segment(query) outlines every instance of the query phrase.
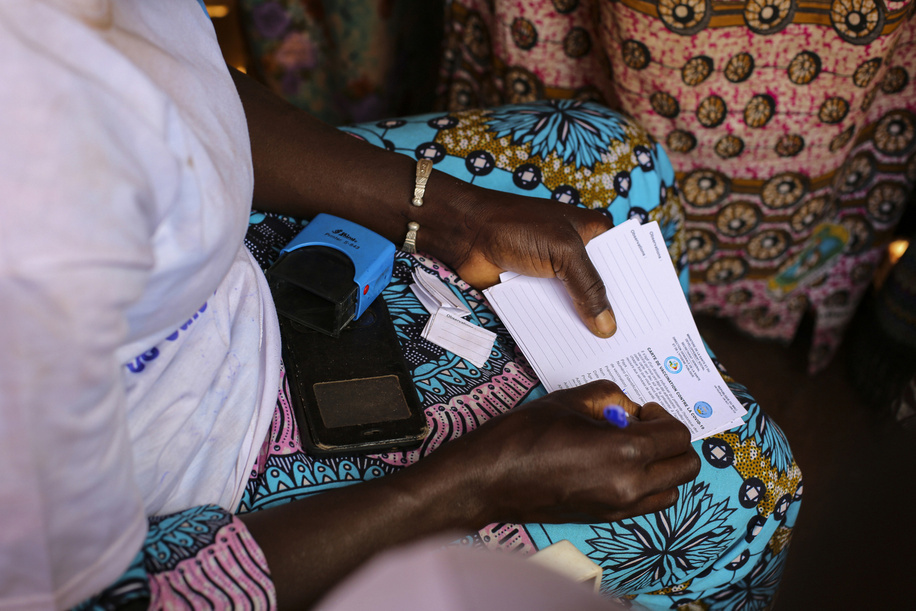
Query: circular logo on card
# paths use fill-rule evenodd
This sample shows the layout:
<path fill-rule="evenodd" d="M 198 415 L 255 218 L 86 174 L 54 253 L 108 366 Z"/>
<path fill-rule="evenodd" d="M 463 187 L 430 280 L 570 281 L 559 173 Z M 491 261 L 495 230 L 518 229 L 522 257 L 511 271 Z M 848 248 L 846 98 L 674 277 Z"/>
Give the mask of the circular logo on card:
<path fill-rule="evenodd" d="M 713 411 L 711 405 L 704 401 L 700 401 L 695 404 L 694 409 L 698 416 L 702 418 L 708 418 L 712 415 Z"/>
<path fill-rule="evenodd" d="M 671 373 L 676 374 L 681 372 L 683 365 L 679 358 L 674 356 L 670 356 L 665 359 L 665 368 Z"/>

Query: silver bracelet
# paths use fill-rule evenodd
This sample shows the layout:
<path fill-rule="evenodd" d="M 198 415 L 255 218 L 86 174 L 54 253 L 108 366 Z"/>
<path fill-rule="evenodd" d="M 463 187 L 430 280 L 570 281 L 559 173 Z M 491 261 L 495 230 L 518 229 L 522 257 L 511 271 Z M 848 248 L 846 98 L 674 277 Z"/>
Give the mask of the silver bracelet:
<path fill-rule="evenodd" d="M 401 250 L 406 253 L 411 254 L 416 253 L 416 242 L 417 232 L 420 227 L 418 223 L 413 221 L 408 223 L 408 232 Z"/>
<path fill-rule="evenodd" d="M 423 200 L 427 183 L 432 171 L 433 163 L 430 159 L 421 159 L 417 161 L 414 193 L 411 203 L 414 206 L 419 207 L 423 205 Z M 406 253 L 411 254 L 416 253 L 416 243 L 417 233 L 420 227 L 419 223 L 412 221 L 408 223 L 408 232 L 401 250 Z"/>
<path fill-rule="evenodd" d="M 423 205 L 423 198 L 428 180 L 431 174 L 433 163 L 430 159 L 422 159 L 417 161 L 415 184 L 415 189 L 413 198 L 411 202 L 414 206 L 418 207 Z"/>

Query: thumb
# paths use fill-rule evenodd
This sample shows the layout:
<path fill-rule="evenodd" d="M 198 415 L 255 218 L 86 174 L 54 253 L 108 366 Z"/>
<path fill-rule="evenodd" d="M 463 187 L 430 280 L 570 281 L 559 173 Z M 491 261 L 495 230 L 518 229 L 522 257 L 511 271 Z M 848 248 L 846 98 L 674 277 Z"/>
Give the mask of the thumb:
<path fill-rule="evenodd" d="M 569 295 L 580 318 L 594 335 L 604 338 L 611 337 L 617 330 L 616 318 L 607 297 L 604 283 L 587 254 L 584 242 L 577 240 L 553 256 L 554 273 L 563 283 L 566 290 Z"/>
<path fill-rule="evenodd" d="M 590 382 L 577 387 L 557 392 L 564 404 L 597 420 L 603 420 L 603 413 L 606 406 L 613 405 L 618 405 L 624 408 L 627 413 L 634 416 L 640 413 L 641 406 L 628 398 L 617 384 L 609 380 L 603 379 Z"/>

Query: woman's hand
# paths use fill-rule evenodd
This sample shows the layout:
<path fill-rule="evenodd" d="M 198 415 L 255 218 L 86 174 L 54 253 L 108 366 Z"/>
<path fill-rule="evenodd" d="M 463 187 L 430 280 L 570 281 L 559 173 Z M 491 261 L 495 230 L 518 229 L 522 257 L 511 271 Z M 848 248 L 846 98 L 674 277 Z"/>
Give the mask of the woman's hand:
<path fill-rule="evenodd" d="M 698 475 L 700 461 L 690 444 L 687 429 L 653 402 L 640 407 L 627 399 L 616 385 L 608 381 L 598 381 L 570 390 L 558 391 L 498 417 L 439 448 L 428 457 L 396 473 L 241 516 L 267 558 L 281 606 L 304 608 L 376 552 L 435 534 L 471 532 L 494 522 L 580 522 L 601 523 L 660 510 L 677 501 L 677 487 Z M 619 404 L 639 420 L 621 429 L 601 419 L 602 408 L 611 403 Z"/>
<path fill-rule="evenodd" d="M 468 496 L 477 504 L 478 525 L 494 522 L 606 522 L 657 511 L 672 505 L 678 498 L 678 486 L 692 480 L 699 472 L 700 460 L 691 445 L 688 429 L 655 403 L 639 406 L 627 398 L 616 384 L 602 379 L 570 390 L 557 391 L 501 416 L 445 446 L 424 461 L 452 460 L 459 471 L 469 469 L 475 479 Z M 628 426 L 620 429 L 602 419 L 602 409 L 609 404 L 621 405 L 636 419 Z"/>
<path fill-rule="evenodd" d="M 511 271 L 534 277 L 555 277 L 562 281 L 580 317 L 592 333 L 600 337 L 609 337 L 616 332 L 616 321 L 607 297 L 604 284 L 586 252 L 585 246 L 590 240 L 613 226 L 609 218 L 601 213 L 553 201 L 494 193 L 487 199 L 500 200 L 488 206 L 480 206 L 472 213 L 473 221 L 468 223 L 469 231 L 464 251 L 456 253 L 456 260 L 450 261 L 461 278 L 476 288 L 485 288 L 498 283 L 500 272 Z"/>
<path fill-rule="evenodd" d="M 595 335 L 607 338 L 616 331 L 616 323 L 602 281 L 585 253 L 585 243 L 613 225 L 605 215 L 563 203 L 482 189 L 435 170 L 429 179 L 423 206 L 411 207 L 416 160 L 375 147 L 323 123 L 288 104 L 246 76 L 233 72 L 248 120 L 254 168 L 255 199 L 258 209 L 309 218 L 320 212 L 334 214 L 363 225 L 401 245 L 410 221 L 419 222 L 417 249 L 432 254 L 454 268 L 465 281 L 479 289 L 496 284 L 500 272 L 509 270 L 532 276 L 559 278 L 565 285 L 582 320 Z"/>

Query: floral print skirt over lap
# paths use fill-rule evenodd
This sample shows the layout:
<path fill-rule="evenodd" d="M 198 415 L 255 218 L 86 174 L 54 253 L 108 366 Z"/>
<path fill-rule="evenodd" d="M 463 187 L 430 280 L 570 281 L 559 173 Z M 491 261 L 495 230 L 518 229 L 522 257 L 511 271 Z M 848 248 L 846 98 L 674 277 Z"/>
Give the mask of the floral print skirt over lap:
<path fill-rule="evenodd" d="M 459 544 L 515 550 L 525 555 L 566 538 L 604 569 L 602 592 L 648 608 L 669 609 L 695 602 L 709 609 L 760 609 L 768 605 L 779 582 L 802 492 L 801 475 L 783 435 L 740 384 L 729 384 L 749 412 L 742 426 L 693 444 L 704 464 L 696 480 L 682 487 L 679 503 L 665 511 L 608 524 L 557 525 L 539 524 L 495 524 L 468 536 Z M 505 329 L 478 292 L 465 285 L 451 269 L 426 255 L 397 253 L 393 280 L 384 293 L 429 423 L 430 434 L 420 448 L 412 451 L 358 457 L 314 458 L 303 451 L 285 389 L 281 394 L 271 434 L 258 460 L 239 511 L 248 512 L 380 477 L 416 462 L 442 445 L 501 413 L 545 392 Z M 594 104 L 565 101 L 456 113 L 440 113 L 345 128 L 356 137 L 412 157 L 433 159 L 436 168 L 478 185 L 603 209 L 617 224 L 632 216 L 659 222 L 682 278 L 686 280 L 683 211 L 666 154 L 632 121 Z M 413 269 L 421 268 L 451 285 L 473 313 L 474 322 L 498 334 L 489 359 L 479 368 L 420 337 L 428 315 L 409 288 Z M 304 221 L 253 212 L 247 243 L 262 265 L 268 265 L 281 247 L 302 228 Z"/>
<path fill-rule="evenodd" d="M 697 479 L 681 487 L 679 501 L 669 509 L 608 524 L 493 524 L 455 544 L 530 553 L 566 538 L 603 568 L 602 592 L 638 609 L 763 609 L 769 605 L 779 583 L 802 495 L 802 476 L 783 434 L 742 386 L 732 380 L 721 371 L 748 413 L 740 427 L 693 443 L 703 463 Z M 397 253 L 392 282 L 383 292 L 431 430 L 423 444 L 413 451 L 354 457 L 316 458 L 303 451 L 283 377 L 271 430 L 250 476 L 238 513 L 250 512 L 384 476 L 416 462 L 445 443 L 545 391 L 506 330 L 479 294 L 441 263 L 425 255 Z M 632 217 L 659 222 L 679 277 L 686 282 L 683 210 L 667 155 L 634 122 L 593 103 L 557 101 L 466 112 L 432 114 L 346 128 L 354 136 L 418 159 L 430 158 L 438 169 L 482 186 L 598 208 L 618 224 Z M 238 517 L 213 506 L 192 508 L 178 514 L 150 518 L 146 544 L 121 580 L 80 607 L 109 610 L 139 599 L 148 599 L 151 608 L 271 608 L 276 602 L 265 558 Z M 473 322 L 498 334 L 488 360 L 479 368 L 420 337 L 429 316 L 408 286 L 415 268 L 431 273 L 450 285 L 471 310 Z M 265 269 L 307 222 L 253 211 L 245 244 Z"/>
<path fill-rule="evenodd" d="M 440 82 L 440 106 L 451 111 L 547 98 L 600 100 L 638 118 L 652 136 L 666 145 L 683 192 L 693 309 L 728 317 L 755 336 L 791 340 L 806 310 L 816 313 L 815 332 L 809 363 L 812 372 L 828 364 L 872 276 L 916 183 L 916 3 L 912 0 L 819 0 L 807 3 L 790 0 L 654 0 L 646 3 L 634 0 L 454 0 L 448 3 L 445 53 Z"/>

